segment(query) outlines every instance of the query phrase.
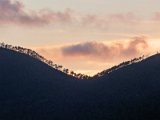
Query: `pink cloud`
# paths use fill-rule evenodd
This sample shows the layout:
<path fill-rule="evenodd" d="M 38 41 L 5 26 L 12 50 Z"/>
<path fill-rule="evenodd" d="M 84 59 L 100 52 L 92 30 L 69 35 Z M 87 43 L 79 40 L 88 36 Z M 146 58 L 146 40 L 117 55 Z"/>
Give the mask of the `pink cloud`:
<path fill-rule="evenodd" d="M 31 11 L 27 11 L 22 3 L 18 1 L 14 1 L 14 2 L 10 0 L 0 0 L 0 23 L 10 23 L 19 24 L 36 25 L 40 25 L 52 23 L 59 21 L 66 22 L 70 21 L 71 17 L 70 12 L 68 9 L 66 11 L 62 12 L 56 12 L 49 10 Z"/>
<path fill-rule="evenodd" d="M 153 19 L 159 21 L 160 19 L 160 12 L 156 12 L 154 15 Z"/>
<path fill-rule="evenodd" d="M 77 71 L 82 70 L 89 70 L 91 74 L 96 73 L 91 70 L 95 70 L 96 72 L 119 63 L 120 62 L 132 59 L 136 57 L 139 57 L 146 54 L 150 53 L 151 46 L 148 45 L 148 40 L 143 36 L 137 36 L 139 37 L 134 37 L 130 39 L 127 41 L 119 41 L 111 43 L 91 42 L 82 43 L 76 44 L 67 45 L 60 47 L 53 47 L 39 48 L 35 49 L 37 52 L 41 54 L 48 59 L 52 60 L 56 63 L 64 65 L 66 67 Z"/>
<path fill-rule="evenodd" d="M 135 37 L 130 41 L 127 44 L 119 42 L 112 44 L 107 44 L 95 42 L 90 42 L 79 44 L 67 46 L 65 46 L 61 49 L 62 53 L 62 55 L 66 57 L 77 58 L 82 58 L 82 57 L 87 59 L 94 60 L 101 60 L 108 61 L 116 59 L 127 58 L 132 58 L 139 55 L 144 52 L 144 48 L 146 51 L 149 47 L 147 42 L 145 38 L 145 37 L 141 36 L 143 37 Z"/>
<path fill-rule="evenodd" d="M 77 14 L 73 11 L 69 9 L 64 10 L 66 11 L 60 12 L 61 11 L 56 12 L 52 10 L 47 9 L 43 9 L 39 11 L 29 10 L 26 9 L 23 3 L 16 0 L 0 0 L 0 23 L 3 24 L 9 24 L 28 25 L 37 26 L 37 25 L 56 24 L 63 24 L 67 23 L 67 25 L 74 24 L 78 25 L 89 26 L 100 28 L 107 28 L 110 23 L 115 23 L 118 21 L 122 23 L 129 23 L 135 20 L 138 17 L 131 13 L 126 13 L 122 14 L 122 13 L 103 16 L 86 14 L 82 15 L 81 14 Z"/>

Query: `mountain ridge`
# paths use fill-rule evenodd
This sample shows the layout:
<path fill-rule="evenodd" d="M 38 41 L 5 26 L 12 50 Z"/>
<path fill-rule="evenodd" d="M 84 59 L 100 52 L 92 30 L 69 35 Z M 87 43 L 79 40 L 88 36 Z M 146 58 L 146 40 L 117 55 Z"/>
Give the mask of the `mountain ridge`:
<path fill-rule="evenodd" d="M 79 73 L 75 73 L 75 72 L 66 68 L 62 68 L 64 67 L 61 65 L 59 65 L 55 63 L 51 60 L 46 59 L 46 58 L 34 51 L 30 49 L 25 48 L 18 46 L 14 46 L 3 43 L 0 43 L 0 48 L 2 48 L 15 51 L 16 52 L 22 53 L 30 56 L 41 61 L 45 63 L 53 68 L 65 73 L 66 74 L 70 75 L 77 78 L 84 79 L 88 79 L 90 76 Z"/>
<path fill-rule="evenodd" d="M 91 79 L 80 79 L 67 74 L 60 71 L 51 67 L 45 63 L 28 55 L 4 48 L 0 48 L 0 120 L 5 120 L 54 120 L 52 119 L 59 120 L 69 119 L 74 120 L 156 120 L 160 119 L 160 73 L 160 55 L 159 53 L 147 58 L 139 62 L 133 63 L 109 73 L 105 73 L 103 76 L 90 78 Z"/>
<path fill-rule="evenodd" d="M 41 61 L 45 63 L 53 68 L 65 73 L 66 74 L 70 75 L 77 78 L 84 79 L 90 79 L 90 78 L 103 76 L 103 74 L 109 74 L 109 73 L 121 68 L 135 63 L 140 62 L 155 55 L 158 55 L 159 53 L 154 54 L 154 55 L 148 56 L 144 56 L 144 55 L 140 57 L 132 59 L 128 61 L 123 62 L 117 65 L 113 66 L 112 67 L 102 71 L 103 72 L 100 72 L 92 76 L 84 75 L 86 74 L 76 73 L 72 70 L 66 69 L 68 68 L 63 68 L 63 66 L 61 65 L 59 65 L 55 63 L 51 60 L 47 60 L 46 58 L 34 51 L 30 49 L 25 48 L 18 46 L 14 46 L 3 43 L 0 43 L 0 48 L 4 48 L 15 51 L 21 53 L 28 55 Z"/>

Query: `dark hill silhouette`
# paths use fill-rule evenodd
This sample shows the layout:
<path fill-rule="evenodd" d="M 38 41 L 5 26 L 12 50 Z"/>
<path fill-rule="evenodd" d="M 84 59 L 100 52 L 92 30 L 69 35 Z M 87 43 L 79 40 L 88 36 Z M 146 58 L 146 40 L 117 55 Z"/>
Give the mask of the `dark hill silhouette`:
<path fill-rule="evenodd" d="M 44 63 L 45 63 L 51 67 L 55 69 L 71 76 L 75 77 L 79 79 L 89 79 L 90 77 L 90 76 L 79 73 L 75 73 L 75 72 L 66 68 L 62 68 L 64 67 L 61 65 L 55 64 L 52 60 L 48 60 L 36 52 L 30 49 L 25 48 L 18 46 L 14 46 L 6 44 L 2 42 L 1 44 L 0 42 L 0 48 L 3 48 L 14 51 L 25 54 L 25 55 L 29 55 L 29 56 L 34 58 L 38 60 L 43 62 Z"/>
<path fill-rule="evenodd" d="M 104 99 L 104 95 L 108 100 L 109 98 L 109 106 L 108 110 L 113 112 L 114 110 L 115 119 L 137 120 L 156 120 L 160 119 L 160 66 L 160 54 L 156 54 L 156 55 L 151 56 L 148 58 L 136 63 L 133 63 L 129 65 L 116 70 L 108 74 L 109 73 L 104 73 L 103 76 L 97 78 L 97 77 L 94 78 L 99 89 L 100 90 L 103 97 L 100 99 Z M 105 108 L 104 111 L 106 110 Z"/>
<path fill-rule="evenodd" d="M 78 79 L 62 72 L 62 71 L 55 69 L 47 64 L 36 58 L 32 56 L 12 50 L 4 48 L 0 48 L 0 120 L 42 120 L 47 119 L 45 120 L 62 119 L 60 120 L 67 119 L 79 119 L 79 117 L 83 117 L 86 113 L 85 111 L 89 109 L 87 106 L 87 102 L 94 99 L 94 96 L 90 96 L 90 94 L 94 95 L 93 94 L 92 90 L 94 86 L 92 86 L 88 79 L 87 81 L 80 79 Z"/>
<path fill-rule="evenodd" d="M 40 60 L 33 57 L 29 55 L 4 48 L 0 48 L 0 120 L 66 120 L 64 119 L 71 120 L 159 120 L 160 118 L 160 54 L 154 55 L 145 59 L 122 66 L 117 69 L 112 70 L 112 72 L 103 72 L 103 75 L 97 77 L 87 78 L 87 80 L 81 80 L 77 78 L 64 73 L 52 67 Z"/>
<path fill-rule="evenodd" d="M 145 59 L 145 56 L 144 55 L 142 56 L 141 57 L 132 59 L 133 60 L 123 62 L 118 65 L 116 65 L 108 69 L 96 74 L 97 75 L 92 76 L 95 78 L 97 78 L 103 76 L 107 74 L 111 74 L 110 73 L 115 71 L 121 68 L 125 67 L 134 63 L 140 62 L 141 61 Z"/>

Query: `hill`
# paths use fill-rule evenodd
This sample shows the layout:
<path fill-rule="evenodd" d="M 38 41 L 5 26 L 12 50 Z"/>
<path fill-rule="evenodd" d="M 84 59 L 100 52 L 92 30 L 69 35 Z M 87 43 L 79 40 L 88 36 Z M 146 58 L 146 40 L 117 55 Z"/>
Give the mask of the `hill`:
<path fill-rule="evenodd" d="M 61 116 L 61 108 L 67 104 L 71 103 L 72 97 L 79 97 L 75 94 L 79 91 L 80 87 L 79 81 L 75 78 L 55 69 L 51 67 L 43 62 L 28 55 L 4 48 L 0 48 L 0 107 L 0 119 L 2 120 L 7 118 L 16 120 L 21 119 L 21 120 L 26 119 L 33 119 L 34 117 L 39 120 L 44 119 L 43 116 L 48 116 L 52 113 L 56 119 L 56 116 Z M 51 112 L 55 112 L 54 114 Z"/>
<path fill-rule="evenodd" d="M 160 119 L 160 54 L 156 54 L 152 56 L 145 59 L 135 62 L 126 65 L 117 69 L 112 70 L 112 72 L 103 72 L 100 77 L 95 76 L 86 80 L 74 77 L 54 68 L 42 61 L 32 56 L 5 48 L 0 48 L 0 119 L 3 120 L 54 120 L 60 120 L 68 119 L 73 120 L 156 120 Z"/>

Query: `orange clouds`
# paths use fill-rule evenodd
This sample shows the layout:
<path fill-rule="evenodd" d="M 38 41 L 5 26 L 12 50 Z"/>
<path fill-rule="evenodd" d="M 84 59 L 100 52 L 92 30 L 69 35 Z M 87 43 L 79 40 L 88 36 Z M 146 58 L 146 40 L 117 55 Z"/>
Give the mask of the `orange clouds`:
<path fill-rule="evenodd" d="M 61 49 L 63 57 L 64 56 L 65 56 L 73 58 L 75 57 L 76 58 L 80 57 L 81 58 L 83 57 L 87 59 L 93 60 L 97 59 L 99 60 L 110 61 L 114 59 L 129 58 L 131 58 L 141 54 L 143 54 L 144 50 L 148 48 L 148 44 L 144 37 L 134 37 L 133 40 L 129 41 L 127 44 L 119 42 L 111 44 L 107 44 L 95 42 L 90 42 L 79 44 L 74 45 L 66 46 Z"/>
<path fill-rule="evenodd" d="M 41 48 L 37 49 L 38 52 L 50 59 L 55 59 L 59 61 L 63 61 L 63 59 L 68 60 L 66 59 L 72 60 L 72 59 L 89 61 L 96 62 L 97 62 L 97 60 L 101 62 L 111 62 L 124 60 L 129 59 L 140 56 L 144 54 L 148 53 L 151 48 L 148 44 L 146 37 L 142 36 L 138 37 L 134 37 L 127 41 L 122 41 L 110 43 L 104 44 L 106 43 L 96 42 L 89 42 L 76 44 L 64 46 L 56 48 Z"/>
<path fill-rule="evenodd" d="M 95 72 L 100 71 L 107 68 L 119 63 L 123 61 L 129 60 L 143 55 L 148 55 L 148 53 L 153 53 L 152 48 L 150 44 L 151 41 L 146 39 L 146 37 L 142 36 L 137 36 L 139 37 L 134 37 L 128 40 L 115 41 L 111 42 L 101 43 L 103 42 L 89 42 L 76 44 L 66 45 L 61 46 L 57 47 L 40 48 L 36 49 L 37 52 L 41 54 L 45 57 L 52 60 L 56 63 L 64 65 L 66 67 L 71 69 L 75 71 L 89 71 L 83 73 L 88 74 L 92 74 L 92 76 Z"/>
<path fill-rule="evenodd" d="M 154 15 L 150 17 L 152 18 L 147 18 L 149 22 L 145 22 L 146 19 L 141 16 L 137 16 L 139 15 L 131 12 L 119 13 L 115 13 L 103 15 L 97 14 L 77 13 L 73 10 L 69 9 L 67 9 L 63 11 L 56 11 L 48 9 L 36 10 L 31 10 L 27 9 L 23 3 L 18 0 L 0 0 L 0 25 L 6 24 L 10 24 L 20 26 L 42 26 L 46 25 L 55 26 L 58 28 L 65 30 L 66 26 L 71 30 L 73 29 L 71 28 L 75 28 L 74 31 L 78 29 L 83 32 L 88 27 L 90 32 L 92 28 L 95 30 L 106 30 L 116 32 L 116 31 L 123 32 L 123 31 L 128 32 L 139 31 L 142 33 L 151 27 L 156 28 L 158 24 L 151 24 L 151 22 L 155 22 L 155 21 L 160 19 L 160 13 L 155 11 L 155 15 Z M 154 16 L 154 19 L 152 19 L 153 17 Z M 140 26 L 135 26 L 138 25 Z M 148 28 L 146 27 L 149 26 Z"/>
<path fill-rule="evenodd" d="M 41 10 L 37 12 L 38 11 L 30 11 L 25 9 L 23 3 L 22 3 L 18 1 L 4 0 L 0 0 L 0 22 L 1 24 L 6 23 L 11 23 L 25 25 L 40 25 L 52 23 L 56 21 L 69 21 L 70 19 L 70 15 L 69 10 L 67 10 L 63 12 L 55 12 L 48 10 Z"/>
<path fill-rule="evenodd" d="M 73 26 L 77 28 L 91 27 L 95 27 L 97 29 L 105 29 L 109 27 L 113 27 L 115 25 L 121 24 L 127 26 L 127 23 L 129 26 L 133 26 L 134 23 L 140 23 L 140 17 L 135 14 L 131 12 L 121 13 L 116 13 L 104 15 L 90 14 L 83 14 L 77 13 L 74 11 L 70 9 L 67 9 L 63 11 L 55 11 L 48 9 L 44 9 L 36 11 L 37 10 L 29 10 L 25 8 L 25 5 L 17 0 L 0 0 L 0 24 L 14 24 L 22 26 L 24 25 L 39 26 L 50 24 L 53 25 L 62 25 L 63 28 L 64 26 L 64 24 L 68 26 Z M 155 11 L 154 20 L 159 20 L 160 18 L 160 13 Z M 153 19 L 148 20 L 151 21 L 153 21 Z"/>
<path fill-rule="evenodd" d="M 75 13 L 75 12 L 69 9 L 64 10 L 66 11 L 60 12 L 61 11 L 56 12 L 52 10 L 47 9 L 43 9 L 39 11 L 32 10 L 28 10 L 24 7 L 23 3 L 16 0 L 12 1 L 13 0 L 0 0 L 0 23 L 2 24 L 6 23 L 22 25 L 27 25 L 38 26 L 48 24 L 63 24 L 67 23 L 67 25 L 73 25 L 86 26 L 101 28 L 106 28 L 111 22 L 113 23 L 118 21 L 127 24 L 125 23 L 130 23 L 137 20 L 137 16 L 136 16 L 132 13 L 123 13 L 125 14 L 120 13 L 103 16 L 97 15 L 83 14 L 85 15 Z"/>

